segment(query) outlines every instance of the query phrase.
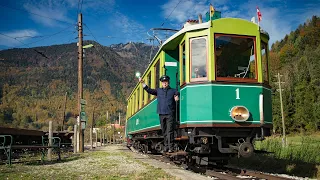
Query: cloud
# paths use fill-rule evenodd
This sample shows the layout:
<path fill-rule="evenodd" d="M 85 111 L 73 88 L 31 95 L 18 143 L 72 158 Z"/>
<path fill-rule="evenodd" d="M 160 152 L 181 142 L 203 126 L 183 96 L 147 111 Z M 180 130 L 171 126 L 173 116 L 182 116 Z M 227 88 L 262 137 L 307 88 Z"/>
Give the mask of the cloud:
<path fill-rule="evenodd" d="M 105 12 L 109 12 L 113 11 L 114 8 L 116 3 L 115 4 L 115 0 L 81 0 L 80 1 L 82 1 L 82 7 L 81 11 L 84 12 L 82 11 L 90 10 L 90 11 L 94 10 L 95 12 L 96 13 L 101 11 L 105 13 Z M 78 9 L 79 2 L 79 0 L 66 0 L 67 3 L 71 8 Z"/>
<path fill-rule="evenodd" d="M 283 38 L 284 38 L 285 35 L 291 31 L 292 27 L 290 22 L 280 17 L 279 13 L 280 13 L 279 9 L 275 8 L 271 8 L 267 7 L 269 8 L 261 8 L 261 12 L 262 10 L 265 12 L 262 18 L 263 18 L 261 22 L 261 28 L 265 30 L 269 33 L 270 38 L 269 43 L 270 45 L 274 43 L 274 42 Z"/>
<path fill-rule="evenodd" d="M 72 7 L 77 7 L 78 5 L 79 0 L 66 0 L 68 4 Z"/>
<path fill-rule="evenodd" d="M 98 9 L 105 11 L 110 12 L 111 10 L 112 12 L 116 3 L 115 4 L 115 0 L 83 0 L 83 2 L 82 9 L 84 10 L 88 9 L 93 10 L 91 9 L 100 10 Z"/>
<path fill-rule="evenodd" d="M 54 1 L 54 0 L 42 0 L 38 1 L 30 1 L 22 5 L 28 11 L 36 14 L 30 14 L 31 19 L 32 19 L 36 22 L 37 22 L 46 26 L 52 27 L 57 26 L 61 26 L 61 22 L 54 20 L 55 19 L 62 21 L 65 21 L 70 23 L 74 23 L 76 21 L 71 19 L 66 15 L 68 14 L 68 10 L 66 2 L 58 0 Z M 47 17 L 51 17 L 54 19 L 45 18 Z M 34 15 L 38 14 L 42 16 Z M 40 17 L 43 16 L 45 17 Z"/>
<path fill-rule="evenodd" d="M 269 3 L 256 4 L 249 0 L 246 4 L 245 2 L 240 9 L 243 14 L 241 18 L 249 19 L 254 16 L 256 18 L 256 6 L 258 5 L 260 10 L 262 14 L 262 20 L 260 26 L 269 33 L 270 37 L 269 42 L 270 46 L 276 41 L 283 39 L 285 35 L 298 28 L 298 24 L 302 24 L 312 17 L 312 15 L 319 15 L 320 13 L 317 7 L 319 7 L 320 4 L 316 5 L 317 4 L 304 4 L 301 6 L 293 8 L 288 6 L 287 2 L 274 0 L 272 3 L 268 2 Z"/>
<path fill-rule="evenodd" d="M 5 47 L 10 47 L 19 45 L 23 45 L 22 44 L 21 42 L 25 42 L 33 36 L 36 36 L 40 34 L 37 31 L 28 29 L 24 29 L 26 30 L 16 30 L 9 32 L 5 32 L 1 33 L 11 37 L 16 38 L 17 40 L 1 35 L 0 36 L 0 45 L 7 46 Z M 20 42 L 18 41 L 22 41 Z"/>
<path fill-rule="evenodd" d="M 176 21 L 179 23 L 185 22 L 188 19 L 194 19 L 199 13 L 204 14 L 209 8 L 207 0 L 193 0 L 185 1 L 181 2 L 180 0 L 168 0 L 170 1 L 160 7 L 163 11 L 163 15 L 164 19 L 168 17 L 169 17 L 168 20 L 171 21 Z"/>
<path fill-rule="evenodd" d="M 116 33 L 122 34 L 120 35 L 128 41 L 141 41 L 141 39 L 145 39 L 146 35 L 146 28 L 141 24 L 131 19 L 127 16 L 119 12 L 116 12 L 113 17 L 109 20 L 109 24 L 112 24 L 111 30 L 116 30 Z"/>
<path fill-rule="evenodd" d="M 320 15 L 320 12 L 318 8 L 320 4 L 319 2 L 309 2 L 305 3 L 300 6 L 292 8 L 293 5 L 285 1 L 278 0 L 264 1 L 247 0 L 247 2 L 240 3 L 236 1 L 220 0 L 208 1 L 210 0 L 189 0 L 180 2 L 176 9 L 173 12 L 173 8 L 177 5 L 180 0 L 170 0 L 161 6 L 163 18 L 164 19 L 170 15 L 169 19 L 170 23 L 165 24 L 175 27 L 181 27 L 182 23 L 189 19 L 197 19 L 197 14 L 202 13 L 204 18 L 205 13 L 208 12 L 210 2 L 215 8 L 215 9 L 222 12 L 222 17 L 229 17 L 240 18 L 248 20 L 252 17 L 256 17 L 256 6 L 259 6 L 260 10 L 262 13 L 262 19 L 260 26 L 270 34 L 270 45 L 276 41 L 283 39 L 285 35 L 296 29 L 299 24 L 302 24 L 313 15 Z"/>
<path fill-rule="evenodd" d="M 30 14 L 31 19 L 38 23 L 51 27 L 57 26 L 61 26 L 61 22 L 54 20 L 55 19 L 71 23 L 75 23 L 77 19 L 76 13 L 78 9 L 79 0 L 30 0 L 23 4 L 24 9 L 32 13 L 39 14 L 40 16 L 34 15 L 35 14 Z M 109 13 L 113 11 L 115 4 L 115 0 L 82 0 L 82 6 L 81 10 L 82 12 L 86 11 L 90 11 L 90 13 L 95 12 L 95 14 L 100 13 Z M 46 18 L 46 17 L 51 17 L 54 19 Z M 45 16 L 45 17 L 41 17 L 41 16 Z"/>

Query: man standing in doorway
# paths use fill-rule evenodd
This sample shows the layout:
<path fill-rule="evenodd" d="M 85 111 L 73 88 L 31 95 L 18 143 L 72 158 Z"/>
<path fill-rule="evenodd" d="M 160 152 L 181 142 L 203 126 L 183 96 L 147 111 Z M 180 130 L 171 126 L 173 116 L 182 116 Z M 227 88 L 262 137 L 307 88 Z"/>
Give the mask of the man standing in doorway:
<path fill-rule="evenodd" d="M 162 88 L 151 89 L 151 88 L 147 86 L 141 78 L 139 78 L 140 83 L 142 84 L 144 89 L 150 94 L 157 96 L 158 103 L 157 106 L 157 112 L 159 115 L 162 133 L 164 138 L 164 147 L 165 145 L 164 151 L 171 152 L 173 152 L 174 126 L 176 107 L 176 103 L 179 99 L 179 94 L 177 90 L 176 89 L 172 89 L 169 85 L 170 77 L 165 75 L 164 75 L 159 79 L 162 83 Z"/>

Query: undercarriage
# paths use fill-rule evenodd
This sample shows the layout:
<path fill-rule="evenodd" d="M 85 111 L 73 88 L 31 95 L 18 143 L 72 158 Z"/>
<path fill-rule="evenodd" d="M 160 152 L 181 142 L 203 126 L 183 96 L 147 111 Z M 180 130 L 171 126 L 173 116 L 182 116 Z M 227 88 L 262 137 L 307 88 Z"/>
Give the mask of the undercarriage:
<path fill-rule="evenodd" d="M 186 128 L 181 128 L 175 131 L 174 146 L 174 152 L 170 153 L 165 153 L 168 156 L 174 161 L 187 164 L 194 164 L 202 166 L 206 166 L 212 164 L 222 166 L 227 164 L 230 157 L 235 156 L 247 158 L 251 156 L 254 152 L 254 141 L 263 140 L 265 136 L 269 136 L 270 128 L 264 127 L 260 127 L 224 128 L 202 127 L 190 127 Z M 137 150 L 139 150 L 144 153 L 164 153 L 164 149 L 163 137 L 161 135 L 161 130 L 133 134 L 128 145 L 133 147 Z"/>

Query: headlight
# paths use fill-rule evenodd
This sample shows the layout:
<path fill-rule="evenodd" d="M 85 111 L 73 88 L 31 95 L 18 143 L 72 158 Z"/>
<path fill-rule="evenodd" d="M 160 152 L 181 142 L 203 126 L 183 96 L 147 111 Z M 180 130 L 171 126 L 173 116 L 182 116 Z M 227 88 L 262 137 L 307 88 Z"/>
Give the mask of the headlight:
<path fill-rule="evenodd" d="M 250 115 L 250 114 L 247 108 L 243 106 L 235 106 L 231 109 L 230 114 L 231 118 L 236 121 L 239 122 L 243 122 L 247 120 L 248 120 L 248 119 Z"/>

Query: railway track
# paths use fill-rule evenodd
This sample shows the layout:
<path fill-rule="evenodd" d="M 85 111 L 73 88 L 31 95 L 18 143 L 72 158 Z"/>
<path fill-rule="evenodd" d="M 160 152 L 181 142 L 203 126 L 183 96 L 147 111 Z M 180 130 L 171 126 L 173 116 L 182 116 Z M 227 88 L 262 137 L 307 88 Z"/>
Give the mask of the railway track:
<path fill-rule="evenodd" d="M 237 180 L 243 179 L 258 180 L 262 179 L 267 180 L 288 180 L 289 178 L 282 177 L 261 172 L 249 170 L 233 167 L 224 166 L 224 167 L 215 166 L 205 167 L 189 167 L 182 163 L 177 161 L 172 161 L 169 156 L 150 154 L 149 154 L 143 153 L 149 156 L 147 157 L 166 163 L 174 164 L 179 167 L 183 168 L 187 170 L 190 170 L 196 173 L 200 173 L 206 176 L 211 177 L 215 179 Z M 129 148 L 136 153 L 140 153 L 132 147 Z"/>

